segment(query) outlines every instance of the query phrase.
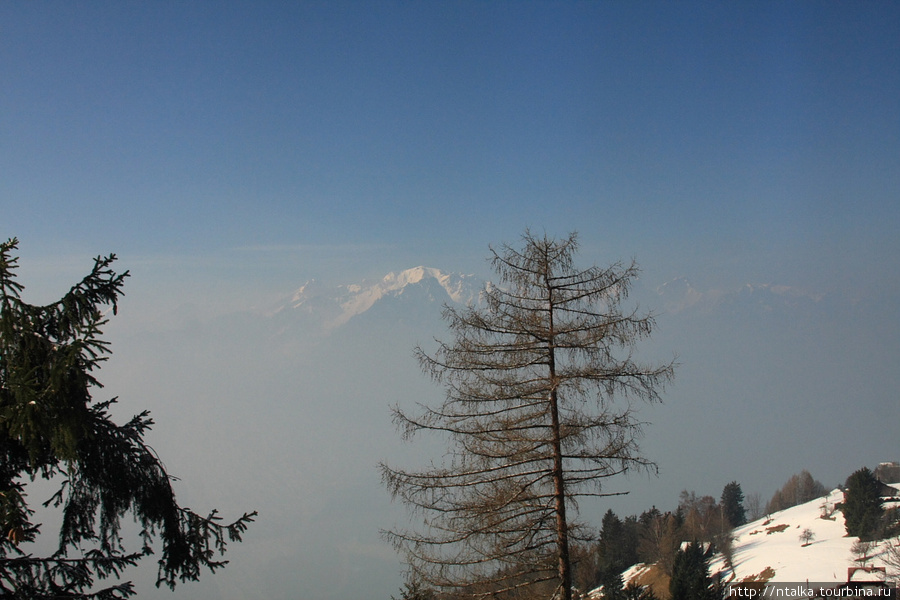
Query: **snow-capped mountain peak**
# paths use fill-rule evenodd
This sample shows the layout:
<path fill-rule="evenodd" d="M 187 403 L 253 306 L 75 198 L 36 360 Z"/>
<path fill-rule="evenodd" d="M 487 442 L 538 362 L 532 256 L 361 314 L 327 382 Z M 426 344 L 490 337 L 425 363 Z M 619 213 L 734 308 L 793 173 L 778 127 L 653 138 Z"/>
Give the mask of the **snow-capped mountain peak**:
<path fill-rule="evenodd" d="M 366 312 L 378 303 L 387 298 L 404 296 L 410 290 L 423 290 L 429 300 L 441 303 L 448 302 L 466 305 L 477 302 L 482 286 L 481 282 L 471 275 L 445 273 L 437 268 L 418 266 L 413 268 L 387 274 L 380 280 L 333 286 L 325 286 L 314 280 L 307 281 L 291 295 L 290 299 L 272 314 L 298 311 L 315 318 L 327 329 L 332 329 L 346 323 L 351 319 Z"/>
<path fill-rule="evenodd" d="M 664 307 L 668 312 L 675 313 L 679 312 L 694 305 L 703 299 L 703 293 L 695 289 L 689 280 L 684 277 L 678 277 L 661 285 L 656 288 L 656 293 L 664 300 Z"/>
<path fill-rule="evenodd" d="M 462 304 L 470 304 L 477 300 L 481 287 L 472 275 L 448 274 L 437 269 L 420 266 L 396 274 L 392 272 L 385 276 L 383 283 L 388 291 L 393 291 L 414 284 L 420 283 L 427 279 L 433 279 L 445 290 L 449 298 L 454 302 Z"/>
<path fill-rule="evenodd" d="M 440 270 L 423 266 L 419 266 L 396 273 L 392 272 L 387 274 L 382 280 L 385 285 L 391 288 L 400 287 L 407 285 L 421 282 L 424 278 L 428 277 L 440 280 L 442 278 L 447 277 Z"/>

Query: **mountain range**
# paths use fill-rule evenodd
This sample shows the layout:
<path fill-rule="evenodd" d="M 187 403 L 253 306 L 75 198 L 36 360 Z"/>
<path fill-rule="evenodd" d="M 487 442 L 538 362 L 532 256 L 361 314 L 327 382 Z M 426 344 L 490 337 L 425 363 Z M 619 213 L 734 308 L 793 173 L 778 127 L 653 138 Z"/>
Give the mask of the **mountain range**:
<path fill-rule="evenodd" d="M 291 294 L 289 298 L 270 312 L 270 316 L 283 318 L 287 316 L 306 318 L 314 317 L 324 329 L 328 330 L 340 327 L 379 304 L 422 302 L 441 305 L 445 303 L 468 305 L 478 302 L 484 282 L 473 275 L 447 273 L 435 268 L 419 266 L 406 270 L 389 273 L 379 280 L 365 280 L 359 283 L 326 286 L 315 280 L 307 281 Z"/>
<path fill-rule="evenodd" d="M 772 310 L 778 307 L 801 307 L 808 308 L 824 301 L 827 296 L 822 293 L 812 292 L 793 286 L 765 283 L 746 283 L 734 289 L 720 289 L 698 290 L 687 277 L 678 277 L 658 286 L 655 291 L 662 308 L 668 312 L 677 313 L 693 308 L 709 308 L 717 306 L 744 303 L 765 310 Z"/>
<path fill-rule="evenodd" d="M 380 279 L 347 284 L 327 285 L 314 279 L 305 282 L 275 307 L 267 312 L 268 316 L 278 318 L 313 319 L 325 330 L 337 329 L 377 306 L 401 302 L 410 306 L 414 301 L 441 305 L 445 304 L 468 305 L 478 304 L 487 281 L 474 275 L 448 272 L 432 267 L 419 266 L 389 274 Z M 770 312 L 782 309 L 809 309 L 824 301 L 827 297 L 822 293 L 812 292 L 788 285 L 748 283 L 733 289 L 715 289 L 701 290 L 695 287 L 688 278 L 678 277 L 652 289 L 639 290 L 637 296 L 641 302 L 660 312 L 671 314 L 743 305 L 752 309 Z"/>

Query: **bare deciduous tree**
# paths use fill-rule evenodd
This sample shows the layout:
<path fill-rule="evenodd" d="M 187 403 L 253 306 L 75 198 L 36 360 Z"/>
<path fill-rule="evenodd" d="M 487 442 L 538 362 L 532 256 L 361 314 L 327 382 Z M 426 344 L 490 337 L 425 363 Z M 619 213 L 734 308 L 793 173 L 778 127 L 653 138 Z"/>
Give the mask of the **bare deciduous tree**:
<path fill-rule="evenodd" d="M 851 552 L 856 558 L 854 560 L 864 566 L 873 558 L 873 552 L 877 547 L 877 541 L 859 539 L 851 545 Z"/>
<path fill-rule="evenodd" d="M 638 341 L 652 334 L 653 316 L 622 308 L 638 271 L 635 263 L 575 269 L 576 234 L 561 240 L 535 237 L 526 231 L 521 250 L 504 244 L 499 252 L 491 250 L 499 284 L 485 286 L 485 308 L 446 309 L 444 315 L 455 338 L 430 355 L 417 347 L 417 354 L 423 369 L 446 387 L 446 398 L 438 408 L 424 407 L 418 417 L 395 408 L 395 421 L 407 438 L 422 430 L 445 433 L 450 446 L 443 463 L 416 472 L 382 466 L 383 480 L 391 493 L 425 518 L 422 531 L 393 530 L 384 534 L 404 555 L 416 578 L 455 595 L 479 597 L 527 589 L 569 600 L 572 596 L 572 563 L 569 546 L 586 535 L 586 528 L 574 519 L 578 497 L 613 495 L 601 484 L 610 477 L 635 468 L 653 468 L 654 464 L 639 454 L 637 443 L 643 424 L 636 416 L 633 401 L 658 402 L 663 385 L 673 376 L 673 364 L 650 365 L 637 362 L 632 354 Z"/>
<path fill-rule="evenodd" d="M 900 536 L 885 540 L 885 548 L 882 555 L 882 559 L 890 571 L 893 577 L 900 578 Z"/>
<path fill-rule="evenodd" d="M 746 505 L 748 521 L 754 521 L 762 517 L 764 514 L 761 501 L 761 497 L 759 493 L 751 493 L 746 498 Z"/>
<path fill-rule="evenodd" d="M 802 542 L 802 546 L 809 546 L 815 537 L 815 533 L 809 528 L 805 528 L 801 533 L 799 537 L 800 541 Z"/>

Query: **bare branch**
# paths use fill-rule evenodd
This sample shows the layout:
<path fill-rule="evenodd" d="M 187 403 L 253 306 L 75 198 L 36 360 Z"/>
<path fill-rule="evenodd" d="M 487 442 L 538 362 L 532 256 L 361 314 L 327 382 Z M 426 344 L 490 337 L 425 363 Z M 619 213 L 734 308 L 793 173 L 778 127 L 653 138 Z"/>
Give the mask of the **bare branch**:
<path fill-rule="evenodd" d="M 570 539 L 586 539 L 587 529 L 566 513 L 577 514 L 577 498 L 613 496 L 625 492 L 603 490 L 605 480 L 634 469 L 655 470 L 655 464 L 639 455 L 638 442 L 645 424 L 637 419 L 632 401 L 659 402 L 662 389 L 673 376 L 674 364 L 646 365 L 633 358 L 637 342 L 649 336 L 655 327 L 653 316 L 622 306 L 639 271 L 635 263 L 575 269 L 576 234 L 560 240 L 536 237 L 526 230 L 521 249 L 505 245 L 491 254 L 499 285 L 485 286 L 483 307 L 445 308 L 444 317 L 454 338 L 430 354 L 417 347 L 415 352 L 423 371 L 446 388 L 446 398 L 439 407 L 420 406 L 420 414 L 413 416 L 395 406 L 394 421 L 406 439 L 423 430 L 445 434 L 450 445 L 443 463 L 416 472 L 381 466 L 382 478 L 391 495 L 425 518 L 422 532 L 392 531 L 383 534 L 405 557 L 415 577 L 456 597 L 480 598 L 524 588 L 570 600 L 571 591 Z"/>

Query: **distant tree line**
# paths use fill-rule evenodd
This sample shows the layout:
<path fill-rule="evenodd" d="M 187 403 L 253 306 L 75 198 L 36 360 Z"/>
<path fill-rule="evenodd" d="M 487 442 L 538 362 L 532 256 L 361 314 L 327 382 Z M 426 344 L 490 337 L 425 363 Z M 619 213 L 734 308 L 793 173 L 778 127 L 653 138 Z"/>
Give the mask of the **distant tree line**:
<path fill-rule="evenodd" d="M 719 598 L 723 592 L 722 583 L 708 573 L 708 563 L 713 554 L 720 552 L 728 566 L 732 566 L 733 529 L 763 515 L 758 493 L 746 498 L 739 483 L 733 480 L 725 486 L 719 499 L 687 490 L 682 490 L 676 510 L 663 512 L 654 506 L 641 514 L 620 518 L 611 510 L 604 515 L 598 541 L 590 556 L 590 569 L 581 568 L 582 581 L 588 590 L 603 585 L 606 598 L 613 600 L 640 596 L 629 596 L 622 582 L 622 572 L 637 563 L 656 564 L 655 584 L 668 590 L 671 598 Z M 828 489 L 804 470 L 789 478 L 765 506 L 765 515 L 825 496 Z"/>
<path fill-rule="evenodd" d="M 709 558 L 716 552 L 721 552 L 729 561 L 731 554 L 732 529 L 747 523 L 743 492 L 739 483 L 733 481 L 725 486 L 719 500 L 709 495 L 700 496 L 692 491 L 682 490 L 676 510 L 663 512 L 654 506 L 638 516 L 618 517 L 611 509 L 604 515 L 598 541 L 591 557 L 592 576 L 586 581 L 587 589 L 603 585 L 606 597 L 612 599 L 638 597 L 629 596 L 622 584 L 621 574 L 635 563 L 657 564 L 657 580 L 665 586 L 668 580 L 672 597 L 701 598 L 696 593 L 698 582 L 706 581 L 712 585 L 708 570 Z"/>
<path fill-rule="evenodd" d="M 826 495 L 828 491 L 822 483 L 814 479 L 808 470 L 804 470 L 799 474 L 795 474 L 778 490 L 774 494 L 766 506 L 765 513 L 770 514 L 798 505 L 802 504 Z"/>

